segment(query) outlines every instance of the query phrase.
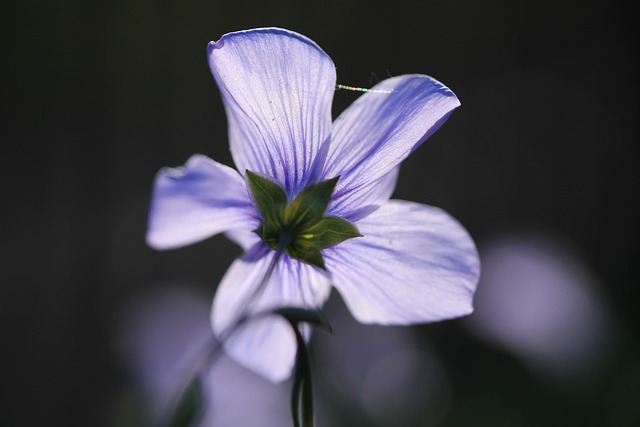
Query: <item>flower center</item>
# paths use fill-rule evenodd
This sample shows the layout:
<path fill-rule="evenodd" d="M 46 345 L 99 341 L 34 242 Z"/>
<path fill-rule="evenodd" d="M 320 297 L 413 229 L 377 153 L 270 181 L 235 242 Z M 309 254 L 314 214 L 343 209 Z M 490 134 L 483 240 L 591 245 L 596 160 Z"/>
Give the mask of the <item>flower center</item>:
<path fill-rule="evenodd" d="M 327 208 L 339 177 L 315 183 L 304 188 L 290 204 L 286 194 L 279 185 L 268 179 L 247 170 L 248 184 L 255 204 L 263 220 L 259 227 L 255 231 L 267 246 L 276 251 L 283 252 L 293 258 L 305 263 L 326 269 L 321 250 L 334 246 L 350 238 L 362 236 L 356 226 L 343 218 L 324 214 Z"/>

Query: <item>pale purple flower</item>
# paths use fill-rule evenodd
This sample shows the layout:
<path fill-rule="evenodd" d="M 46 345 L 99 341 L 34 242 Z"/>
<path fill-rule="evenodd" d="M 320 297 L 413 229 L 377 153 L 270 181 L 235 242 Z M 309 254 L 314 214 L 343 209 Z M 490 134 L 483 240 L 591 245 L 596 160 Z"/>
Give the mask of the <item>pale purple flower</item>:
<path fill-rule="evenodd" d="M 609 312 L 606 299 L 600 291 L 601 284 L 590 268 L 566 240 L 559 235 L 537 229 L 533 231 L 519 231 L 495 236 L 481 248 L 483 263 L 483 278 L 475 300 L 476 312 L 464 323 L 482 340 L 510 351 L 534 372 L 557 380 L 572 381 L 586 378 L 597 373 L 605 366 L 615 340 L 614 320 Z"/>
<path fill-rule="evenodd" d="M 317 309 L 327 300 L 332 285 L 338 290 L 355 318 L 364 323 L 404 325 L 448 319 L 470 313 L 479 271 L 479 260 L 474 243 L 464 228 L 441 209 L 406 201 L 388 200 L 395 188 L 399 163 L 440 127 L 460 102 L 448 88 L 426 75 L 405 75 L 386 79 L 358 99 L 332 123 L 331 106 L 337 78 L 333 62 L 312 40 L 293 32 L 273 27 L 226 34 L 208 46 L 209 64 L 220 89 L 228 116 L 230 146 L 237 171 L 201 155 L 192 156 L 183 168 L 160 170 L 155 182 L 147 239 L 152 248 L 165 249 L 180 247 L 222 232 L 242 246 L 246 252 L 230 266 L 216 292 L 211 316 L 214 332 L 220 336 L 229 331 L 242 316 L 288 306 Z M 280 185 L 289 203 L 312 184 L 338 178 L 324 214 L 351 226 L 362 235 L 320 249 L 319 262 L 303 262 L 286 252 L 280 255 L 257 234 L 268 221 L 258 205 L 249 180 L 256 175 Z M 277 316 L 261 317 L 244 325 L 225 342 L 226 349 L 237 361 L 276 382 L 289 377 L 297 348 L 292 329 L 285 320 Z"/>
<path fill-rule="evenodd" d="M 167 426 L 167 418 L 180 396 L 176 394 L 184 388 L 194 373 L 198 374 L 201 381 L 203 399 L 201 419 L 197 426 L 232 427 L 279 427 L 291 424 L 290 410 L 288 406 L 289 384 L 272 384 L 265 379 L 241 367 L 220 353 L 213 353 L 214 357 L 202 359 L 212 350 L 212 333 L 208 318 L 210 303 L 207 296 L 195 286 L 185 283 L 156 286 L 153 293 L 144 292 L 130 301 L 124 308 L 118 327 L 118 346 L 125 366 L 128 370 L 141 398 L 137 408 L 143 412 L 150 423 L 143 425 Z M 200 371 L 194 372 L 194 365 L 203 360 L 207 360 Z M 132 421 L 128 423 L 122 422 L 117 425 L 141 425 Z"/>

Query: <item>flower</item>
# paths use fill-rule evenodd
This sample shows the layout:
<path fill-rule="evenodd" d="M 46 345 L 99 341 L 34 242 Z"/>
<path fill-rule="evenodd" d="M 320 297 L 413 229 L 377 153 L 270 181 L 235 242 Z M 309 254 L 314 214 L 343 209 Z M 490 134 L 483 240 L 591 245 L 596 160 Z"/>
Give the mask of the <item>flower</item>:
<path fill-rule="evenodd" d="M 437 130 L 460 103 L 450 89 L 426 75 L 404 75 L 386 79 L 361 96 L 332 123 L 331 104 L 337 81 L 334 63 L 314 42 L 297 33 L 277 28 L 263 28 L 231 33 L 208 45 L 209 64 L 220 90 L 228 117 L 230 146 L 237 171 L 201 155 L 193 155 L 182 168 L 161 170 L 155 180 L 146 241 L 155 249 L 177 248 L 223 232 L 246 251 L 231 264 L 215 294 L 211 319 L 215 334 L 223 337 L 244 316 L 284 307 L 319 308 L 328 298 L 332 285 L 338 290 L 353 316 L 362 323 L 404 325 L 436 321 L 469 314 L 479 273 L 479 260 L 473 240 L 459 223 L 441 209 L 415 203 L 389 199 L 395 187 L 400 162 Z M 294 363 L 296 347 L 295 335 L 286 321 L 278 316 L 257 316 L 224 341 L 227 352 L 244 365 L 277 383 L 289 377 Z"/>

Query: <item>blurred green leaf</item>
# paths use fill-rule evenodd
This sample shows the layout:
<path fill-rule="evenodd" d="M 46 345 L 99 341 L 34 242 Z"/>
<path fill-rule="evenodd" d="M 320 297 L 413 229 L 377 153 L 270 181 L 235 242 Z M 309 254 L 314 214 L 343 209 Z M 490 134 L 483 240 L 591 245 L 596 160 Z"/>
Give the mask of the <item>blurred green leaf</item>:
<path fill-rule="evenodd" d="M 203 402 L 204 402 L 201 382 L 199 377 L 196 376 L 186 389 L 176 407 L 166 427 L 191 427 L 195 426 L 197 421 L 202 413 Z"/>

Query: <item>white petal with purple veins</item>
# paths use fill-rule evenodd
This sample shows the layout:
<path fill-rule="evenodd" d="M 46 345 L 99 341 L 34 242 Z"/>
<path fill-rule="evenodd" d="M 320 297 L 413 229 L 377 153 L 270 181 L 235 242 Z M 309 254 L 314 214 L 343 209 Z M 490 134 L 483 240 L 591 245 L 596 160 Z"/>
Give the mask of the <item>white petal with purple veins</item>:
<path fill-rule="evenodd" d="M 290 325 L 281 316 L 256 314 L 266 313 L 282 307 L 295 307 L 311 309 L 319 309 L 328 297 L 331 289 L 329 280 L 323 272 L 311 266 L 294 260 L 283 254 L 271 268 L 276 253 L 262 244 L 258 244 L 233 263 L 225 275 L 216 293 L 212 311 L 212 323 L 215 333 L 225 344 L 225 348 L 238 362 L 275 382 L 283 381 L 289 377 L 294 364 L 296 349 L 295 337 Z M 255 316 L 245 322 L 237 323 L 242 319 L 251 315 Z"/>
<path fill-rule="evenodd" d="M 194 155 L 187 162 L 183 168 L 163 168 L 156 176 L 148 222 L 147 239 L 148 244 L 157 249 L 170 249 L 193 243 L 233 228 L 246 227 L 253 222 L 256 214 L 248 195 L 244 179 L 233 169 L 214 161 L 203 155 Z"/>
<path fill-rule="evenodd" d="M 472 300 L 479 274 L 479 260 L 474 243 L 464 228 L 447 213 L 437 208 L 405 201 L 391 200 L 369 216 L 356 223 L 364 237 L 351 239 L 324 252 L 327 268 L 332 273 L 333 284 L 337 288 L 354 317 L 364 323 L 395 324 L 411 324 L 443 320 L 468 314 L 472 311 Z"/>
<path fill-rule="evenodd" d="M 338 117 L 334 123 L 332 137 L 327 156 L 324 176 L 329 177 L 341 175 L 334 196 L 333 210 L 337 212 L 352 210 L 355 206 L 354 199 L 360 203 L 372 203 L 371 198 L 357 194 L 361 192 L 369 193 L 376 188 L 370 184 L 384 177 L 442 125 L 451 113 L 460 103 L 452 91 L 439 82 L 428 76 L 422 75 L 404 75 L 384 80 L 359 98 Z"/>
<path fill-rule="evenodd" d="M 331 109 L 336 77 L 334 63 L 315 43 L 303 36 L 286 30 L 270 28 L 227 34 L 218 41 L 209 44 L 209 64 L 221 91 L 227 112 L 231 150 L 238 170 L 243 173 L 247 169 L 274 179 L 291 195 L 300 190 L 312 178 L 311 174 L 321 144 L 329 137 L 331 129 Z"/>

